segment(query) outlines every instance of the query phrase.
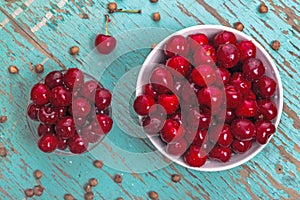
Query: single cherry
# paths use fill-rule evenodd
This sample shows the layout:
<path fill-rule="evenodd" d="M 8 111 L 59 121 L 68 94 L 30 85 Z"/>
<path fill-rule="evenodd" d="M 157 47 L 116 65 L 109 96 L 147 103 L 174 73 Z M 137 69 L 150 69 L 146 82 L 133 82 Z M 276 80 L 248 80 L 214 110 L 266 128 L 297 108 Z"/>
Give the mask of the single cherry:
<path fill-rule="evenodd" d="M 58 144 L 58 140 L 57 136 L 51 133 L 46 133 L 48 134 L 45 134 L 39 139 L 38 144 L 39 149 L 46 153 L 49 153 L 55 151 L 55 148 L 56 150 Z"/>
<path fill-rule="evenodd" d="M 235 72 L 232 76 L 230 82 L 230 84 L 235 85 L 239 90 L 242 94 L 247 93 L 248 93 L 249 90 L 251 90 L 252 84 L 251 82 L 247 80 L 243 77 L 242 73 L 238 72 Z"/>
<path fill-rule="evenodd" d="M 80 97 L 79 97 L 75 99 L 74 99 L 72 103 L 72 112 L 74 117 L 78 118 L 82 118 L 87 117 L 91 110 L 91 106 L 88 100 L 84 98 Z"/>
<path fill-rule="evenodd" d="M 68 140 L 64 139 L 59 137 L 58 140 L 57 149 L 62 150 L 66 150 L 66 149 L 68 146 Z"/>
<path fill-rule="evenodd" d="M 187 113 L 188 117 L 187 119 L 189 119 L 188 122 L 188 127 L 185 127 L 188 129 L 194 131 L 200 129 L 206 129 L 209 127 L 211 120 L 211 114 L 210 110 L 201 108 L 193 108 L 192 110 Z"/>
<path fill-rule="evenodd" d="M 137 97 L 136 98 L 133 105 L 135 111 L 138 115 L 142 115 L 143 116 L 148 115 L 151 108 L 155 103 L 154 99 L 150 96 L 146 95 L 142 95 Z"/>
<path fill-rule="evenodd" d="M 237 47 L 240 53 L 240 61 L 243 62 L 248 59 L 251 58 L 255 58 L 256 56 L 256 47 L 253 43 L 252 41 L 242 40 L 244 41 L 239 42 L 237 45 Z"/>
<path fill-rule="evenodd" d="M 84 81 L 84 75 L 82 71 L 76 68 L 69 68 L 64 75 L 63 79 L 66 86 L 71 89 L 77 89 L 81 87 L 83 85 Z"/>
<path fill-rule="evenodd" d="M 198 146 L 196 145 L 191 145 L 187 152 L 184 155 L 184 159 L 186 163 L 192 167 L 200 167 L 204 165 L 207 159 L 207 153 Z"/>
<path fill-rule="evenodd" d="M 96 120 L 97 124 L 94 125 L 93 130 L 95 130 L 97 129 L 96 133 L 97 132 L 99 134 L 108 134 L 112 128 L 113 124 L 113 120 L 108 116 L 104 114 L 97 114 L 96 116 Z"/>
<path fill-rule="evenodd" d="M 183 155 L 186 150 L 187 150 L 188 146 L 186 140 L 182 138 L 182 139 L 167 144 L 166 151 L 169 155 L 175 156 L 179 156 Z"/>
<path fill-rule="evenodd" d="M 210 139 L 211 141 L 216 143 L 222 147 L 230 147 L 231 144 L 233 140 L 233 137 L 230 128 L 231 127 L 227 124 L 223 124 L 225 125 L 218 125 L 211 130 L 210 135 Z"/>
<path fill-rule="evenodd" d="M 219 88 L 214 86 L 208 86 L 210 87 L 203 88 L 203 89 L 199 91 L 197 95 L 199 104 L 202 105 L 206 106 L 210 108 L 218 109 L 222 103 L 223 101 L 223 94 Z"/>
<path fill-rule="evenodd" d="M 76 154 L 81 154 L 87 151 L 88 146 L 88 142 L 85 141 L 82 137 L 77 134 L 76 135 L 68 140 L 68 144 L 70 152 Z"/>
<path fill-rule="evenodd" d="M 217 51 L 217 57 L 218 63 L 219 63 L 221 67 L 230 68 L 234 67 L 238 62 L 239 60 L 239 52 L 236 46 L 232 44 L 228 43 L 229 44 L 224 44 L 219 47 Z"/>
<path fill-rule="evenodd" d="M 267 76 L 263 76 L 263 77 L 258 80 L 258 81 L 254 83 L 253 88 L 254 92 L 259 96 L 263 98 L 268 98 L 272 97 L 276 90 L 277 85 L 274 79 L 271 78 Z"/>
<path fill-rule="evenodd" d="M 263 119 L 272 120 L 276 118 L 277 114 L 278 113 L 277 108 L 274 103 L 270 100 L 266 100 L 268 99 L 264 100 L 258 100 L 257 105 L 258 103 L 258 116 L 256 116 L 260 119 Z"/>
<path fill-rule="evenodd" d="M 58 117 L 60 118 L 64 117 L 67 113 L 68 109 L 68 107 L 55 107 L 54 109 L 57 113 L 58 111 Z"/>
<path fill-rule="evenodd" d="M 235 35 L 231 32 L 227 31 L 223 31 L 221 32 L 220 32 L 216 35 L 215 35 L 214 39 L 213 43 L 214 41 L 214 46 L 217 48 L 222 45 L 227 44 L 231 44 L 235 45 L 237 41 L 237 39 Z"/>
<path fill-rule="evenodd" d="M 158 104 L 159 104 L 164 108 L 167 114 L 171 114 L 175 112 L 179 107 L 179 101 L 178 97 L 174 94 L 162 94 L 158 96 L 158 102 L 157 100 Z"/>
<path fill-rule="evenodd" d="M 112 36 L 108 34 L 108 25 L 110 21 L 110 20 L 108 16 L 109 15 L 105 15 L 106 21 L 106 32 L 105 34 L 101 34 L 97 35 L 95 39 L 95 43 L 94 43 L 97 50 L 100 54 L 104 54 L 106 55 L 111 53 L 115 48 L 117 43 L 116 39 Z"/>
<path fill-rule="evenodd" d="M 197 66 L 203 64 L 209 64 L 214 65 L 216 63 L 217 59 L 217 55 L 215 49 L 210 45 L 202 45 L 204 46 L 199 46 L 199 48 L 198 49 L 194 51 L 193 56 L 193 61 L 194 61 L 193 65 Z"/>
<path fill-rule="evenodd" d="M 37 105 L 44 105 L 48 103 L 49 101 L 50 91 L 48 87 L 44 84 L 40 83 L 36 83 L 38 84 L 34 85 L 31 91 L 30 95 L 30 99 Z"/>
<path fill-rule="evenodd" d="M 32 103 L 28 105 L 27 110 L 27 114 L 29 117 L 31 119 L 35 121 L 38 121 L 38 114 L 41 107 L 42 106 L 39 106 L 35 104 Z"/>
<path fill-rule="evenodd" d="M 58 86 L 62 86 L 63 84 L 63 73 L 60 71 L 53 71 L 51 72 L 47 75 L 45 79 L 45 84 L 49 87 L 47 88 L 51 89 Z"/>
<path fill-rule="evenodd" d="M 233 120 L 234 119 L 236 118 L 235 114 L 234 109 L 226 109 L 225 114 L 225 118 L 224 120 L 224 116 L 220 115 L 216 115 L 216 119 L 220 122 L 223 123 L 225 119 L 225 123 L 226 123 L 230 124 Z M 220 113 L 222 113 L 221 111 Z"/>
<path fill-rule="evenodd" d="M 170 57 L 177 55 L 184 56 L 182 57 L 187 57 L 189 52 L 189 45 L 188 41 L 184 37 L 180 35 L 178 35 L 171 37 L 166 43 L 164 49 L 165 54 Z"/>
<path fill-rule="evenodd" d="M 158 134 L 161 130 L 164 124 L 164 122 L 162 118 L 158 116 L 150 116 L 152 117 L 147 117 L 143 119 L 142 124 L 144 130 L 147 134 L 151 135 Z"/>
<path fill-rule="evenodd" d="M 40 136 L 44 135 L 48 133 L 54 133 L 54 130 L 52 125 L 49 125 L 40 123 L 38 127 L 38 131 L 36 132 L 38 132 L 38 136 Z"/>
<path fill-rule="evenodd" d="M 167 119 L 162 129 L 161 130 L 161 138 L 164 142 L 169 143 L 173 141 L 176 141 L 184 137 L 185 131 L 182 125 L 181 125 L 176 121 L 169 119 Z"/>
<path fill-rule="evenodd" d="M 266 120 L 262 120 L 255 123 L 256 131 L 256 141 L 261 144 L 266 144 L 271 135 L 275 133 L 276 129 L 275 125 L 270 121 Z"/>
<path fill-rule="evenodd" d="M 110 104 L 112 99 L 112 95 L 109 90 L 108 90 L 104 88 L 100 88 L 96 90 L 95 95 L 95 103 L 96 107 L 100 110 L 104 110 L 109 107 Z"/>
<path fill-rule="evenodd" d="M 57 122 L 55 128 L 56 134 L 60 137 L 64 139 L 68 139 L 74 136 L 75 134 L 75 129 L 76 131 L 74 119 L 72 117 L 66 116 L 68 117 L 64 117 Z"/>
<path fill-rule="evenodd" d="M 168 116 L 168 118 L 176 121 L 180 123 L 181 124 L 182 124 L 182 120 L 181 111 L 176 111 L 176 112 Z"/>
<path fill-rule="evenodd" d="M 231 145 L 232 150 L 236 153 L 242 154 L 243 153 L 244 153 L 250 149 L 252 145 L 252 141 L 251 140 L 247 141 L 241 141 L 237 139 L 234 139 Z"/>
<path fill-rule="evenodd" d="M 196 84 L 202 87 L 211 85 L 215 82 L 216 78 L 215 69 L 210 65 L 204 64 L 206 65 L 201 65 L 193 69 L 190 75 L 192 81 Z"/>
<path fill-rule="evenodd" d="M 207 143 L 209 138 L 208 135 L 207 130 L 205 129 L 200 129 L 197 131 L 193 131 L 189 130 L 185 135 L 185 137 L 188 143 L 191 144 L 197 145 L 201 147 L 202 145 Z"/>
<path fill-rule="evenodd" d="M 153 88 L 156 92 L 160 94 L 164 93 L 168 93 L 171 89 L 172 91 L 173 83 L 173 79 L 172 75 L 167 69 L 160 65 L 158 65 L 154 70 L 151 75 L 150 79 L 150 83 L 151 83 Z"/>
<path fill-rule="evenodd" d="M 197 97 L 197 93 L 198 93 L 200 87 L 198 86 L 194 83 L 186 83 L 182 86 L 181 93 L 181 99 L 185 102 L 181 104 L 183 105 L 187 105 L 188 104 L 193 106 L 193 107 L 198 105 Z"/>
<path fill-rule="evenodd" d="M 225 68 L 224 67 L 220 67 L 216 70 L 215 75 L 216 73 L 216 78 L 217 80 L 221 80 L 223 84 L 228 84 L 230 80 L 231 75 L 229 71 Z"/>
<path fill-rule="evenodd" d="M 229 84 L 225 86 L 226 102 L 227 108 L 234 108 L 239 107 L 243 97 L 239 90 L 236 86 Z"/>
<path fill-rule="evenodd" d="M 191 51 L 193 52 L 199 48 L 199 46 L 201 46 L 209 44 L 209 41 L 206 35 L 201 33 L 196 34 L 190 35 L 188 37 L 188 43 L 189 41 Z"/>
<path fill-rule="evenodd" d="M 50 94 L 50 98 L 49 98 L 52 105 L 56 107 L 60 107 L 69 106 L 72 102 L 72 94 L 63 86 L 58 86 L 52 89 Z"/>
<path fill-rule="evenodd" d="M 55 124 L 58 119 L 59 119 L 59 115 L 58 111 L 53 108 L 49 106 L 43 106 L 39 111 L 38 113 L 38 117 L 39 121 L 45 124 Z"/>
<path fill-rule="evenodd" d="M 90 81 L 86 81 L 83 86 L 80 90 L 80 94 L 84 97 L 90 101 L 94 102 L 96 90 L 99 90 L 101 87 L 99 83 L 99 82 L 92 80 L 88 80 Z"/>
<path fill-rule="evenodd" d="M 150 96 L 154 99 L 157 99 L 158 95 L 156 91 L 155 91 L 150 83 L 149 83 L 145 85 L 144 84 L 142 88 L 143 94 L 145 94 Z"/>
<path fill-rule="evenodd" d="M 231 157 L 231 155 L 232 153 L 230 148 L 225 147 L 215 146 L 209 153 L 209 158 L 212 160 L 216 160 L 222 162 L 228 162 Z"/>
<path fill-rule="evenodd" d="M 243 65 L 243 74 L 245 78 L 249 81 L 256 81 L 260 79 L 263 75 L 265 72 L 265 68 L 261 60 L 254 58 L 250 58 L 245 61 Z"/>
<path fill-rule="evenodd" d="M 89 124 L 85 126 L 81 129 L 81 137 L 82 137 L 84 141 L 91 143 L 95 143 L 99 141 L 101 138 L 101 134 L 96 133 L 93 129 L 93 125 L 91 124 Z"/>
<path fill-rule="evenodd" d="M 183 57 L 179 55 L 169 58 L 166 62 L 166 66 L 171 68 L 172 69 L 177 71 L 179 73 L 174 73 L 177 78 L 184 78 L 190 70 L 191 68 L 191 66 L 188 60 Z"/>
<path fill-rule="evenodd" d="M 251 140 L 255 137 L 255 133 L 256 131 L 255 126 L 250 120 L 246 119 L 235 119 L 231 124 L 231 131 L 234 137 L 240 140 L 245 141 Z"/>
<path fill-rule="evenodd" d="M 252 117 L 256 116 L 257 112 L 257 102 L 255 100 L 251 99 L 244 99 L 238 106 L 235 111 L 236 116 L 241 118 L 244 117 Z"/>

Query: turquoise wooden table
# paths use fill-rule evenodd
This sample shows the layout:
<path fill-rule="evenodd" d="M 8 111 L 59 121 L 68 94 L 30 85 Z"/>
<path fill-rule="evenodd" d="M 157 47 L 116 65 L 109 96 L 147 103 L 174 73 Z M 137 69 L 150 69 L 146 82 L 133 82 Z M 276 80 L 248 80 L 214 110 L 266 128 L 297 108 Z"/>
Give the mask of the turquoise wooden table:
<path fill-rule="evenodd" d="M 111 16 L 110 33 L 119 38 L 119 56 L 112 62 L 106 57 L 99 58 L 93 51 L 93 38 L 104 30 L 104 15 L 108 1 L 82 0 L 16 0 L 0 1 L 0 114 L 8 117 L 7 122 L 0 124 L 0 141 L 7 150 L 7 157 L 0 157 L 0 199 L 24 199 L 24 189 L 33 187 L 36 183 L 32 174 L 37 168 L 43 172 L 41 182 L 45 189 L 43 195 L 34 199 L 63 199 L 64 194 L 70 193 L 78 199 L 83 199 L 84 191 L 83 187 L 93 176 L 100 182 L 93 190 L 96 199 L 115 199 L 119 197 L 126 199 L 148 199 L 148 191 L 156 191 L 161 199 L 295 199 L 300 199 L 300 108 L 299 103 L 300 91 L 300 3 L 296 0 L 269 0 L 264 3 L 270 8 L 267 14 L 258 13 L 258 7 L 263 1 L 231 0 L 227 1 L 217 0 L 212 1 L 204 0 L 160 0 L 155 5 L 148 0 L 117 0 L 119 7 L 130 9 L 142 9 L 142 14 L 132 14 L 116 13 Z M 284 109 L 279 128 L 269 144 L 252 160 L 240 166 L 230 170 L 212 173 L 199 172 L 186 169 L 174 163 L 166 166 L 155 166 L 156 159 L 160 159 L 160 154 L 150 155 L 155 149 L 147 140 L 135 136 L 136 131 L 123 126 L 127 122 L 126 113 L 119 105 L 129 96 L 133 94 L 138 70 L 134 70 L 132 79 L 124 78 L 124 74 L 142 64 L 150 49 L 141 49 L 133 52 L 139 42 L 139 36 L 152 30 L 149 43 L 142 45 L 150 47 L 152 43 L 157 43 L 169 33 L 187 27 L 200 24 L 215 24 L 230 26 L 239 21 L 245 25 L 244 32 L 259 41 L 270 54 L 279 70 L 282 79 L 284 92 Z M 99 77 L 103 85 L 121 96 L 113 99 L 115 124 L 112 132 L 94 152 L 74 157 L 41 153 L 35 144 L 26 122 L 26 106 L 30 87 L 48 72 L 63 68 L 78 67 Z M 35 74 L 33 66 L 40 63 L 44 64 L 46 71 L 42 74 Z M 68 53 L 70 46 L 78 45 L 81 52 L 76 56 L 72 56 Z M 276 52 L 270 47 L 273 40 L 281 41 L 281 48 Z M 11 65 L 16 65 L 20 70 L 18 74 L 9 74 L 7 68 Z M 151 19 L 152 12 L 160 11 L 161 19 L 158 23 Z M 101 170 L 93 166 L 94 159 L 102 160 L 105 164 Z M 171 174 L 182 174 L 182 180 L 177 183 L 171 181 Z M 121 174 L 124 180 L 119 185 L 113 181 L 115 174 Z M 125 92 L 118 88 L 120 81 L 125 81 L 128 88 Z M 110 64 L 104 70 L 98 66 L 99 62 Z M 150 153 L 145 162 L 141 155 Z M 160 32 L 164 28 L 170 30 Z"/>

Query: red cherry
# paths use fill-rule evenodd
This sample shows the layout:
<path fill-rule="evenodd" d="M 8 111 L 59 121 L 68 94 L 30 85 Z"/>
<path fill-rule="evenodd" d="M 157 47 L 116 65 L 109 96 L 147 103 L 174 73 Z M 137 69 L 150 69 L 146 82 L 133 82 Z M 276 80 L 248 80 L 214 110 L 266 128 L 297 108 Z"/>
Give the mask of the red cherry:
<path fill-rule="evenodd" d="M 177 71 L 179 73 L 175 73 L 175 76 L 178 78 L 184 78 L 184 76 L 186 76 L 189 71 L 190 71 L 191 67 L 190 63 L 183 57 L 178 55 L 170 58 L 166 61 L 166 66 L 172 68 L 172 69 Z"/>
<path fill-rule="evenodd" d="M 230 124 L 232 121 L 232 120 L 236 118 L 235 114 L 234 109 L 226 109 L 225 114 L 225 119 L 224 118 L 224 116 L 220 115 L 218 115 L 216 116 L 218 121 L 222 123 L 225 121 L 224 120 L 226 121 L 224 122 Z M 220 113 L 222 113 L 221 111 Z"/>
<path fill-rule="evenodd" d="M 263 98 L 268 98 L 272 97 L 276 90 L 277 84 L 274 79 L 271 78 L 266 76 L 261 77 L 258 81 L 254 83 L 253 88 L 254 92 L 259 96 Z"/>
<path fill-rule="evenodd" d="M 184 102 L 195 106 L 198 105 L 197 98 L 197 94 L 199 90 L 199 87 L 194 83 L 187 83 L 183 85 L 181 91 L 181 95 L 180 95 Z"/>
<path fill-rule="evenodd" d="M 46 133 L 48 134 L 45 134 L 40 138 L 38 142 L 38 146 L 40 150 L 46 153 L 49 153 L 55 151 L 55 148 L 56 150 L 58 144 L 58 140 L 57 136 L 51 133 Z"/>
<path fill-rule="evenodd" d="M 209 154 L 209 158 L 212 160 L 216 160 L 222 162 L 228 162 L 230 160 L 231 156 L 232 153 L 230 148 L 224 147 L 215 146 L 210 152 Z"/>
<path fill-rule="evenodd" d="M 55 124 L 58 119 L 59 119 L 59 115 L 58 111 L 53 108 L 49 106 L 45 106 L 41 108 L 38 113 L 38 118 L 40 122 L 47 124 Z"/>
<path fill-rule="evenodd" d="M 112 128 L 113 124 L 113 120 L 108 116 L 104 114 L 98 114 L 96 115 L 97 123 L 97 127 L 93 127 L 94 131 L 95 129 L 99 129 L 96 132 L 99 134 L 108 134 Z"/>
<path fill-rule="evenodd" d="M 253 43 L 252 41 L 248 41 L 244 40 L 240 42 L 237 45 L 237 47 L 240 53 L 240 61 L 243 62 L 249 58 L 255 58 L 256 56 L 256 47 Z"/>
<path fill-rule="evenodd" d="M 76 68 L 71 68 L 67 70 L 63 77 L 65 85 L 69 88 L 72 89 L 75 87 L 76 87 L 76 89 L 82 86 L 84 82 L 84 75 L 82 71 Z"/>
<path fill-rule="evenodd" d="M 251 140 L 247 141 L 241 141 L 237 139 L 234 139 L 231 145 L 232 150 L 236 153 L 240 153 L 240 154 L 244 153 L 250 149 L 252 145 L 252 141 Z"/>
<path fill-rule="evenodd" d="M 165 110 L 167 114 L 171 114 L 175 112 L 179 107 L 179 102 L 178 97 L 174 94 L 162 94 L 158 96 L 158 104 L 160 104 Z"/>
<path fill-rule="evenodd" d="M 261 144 L 266 144 L 271 135 L 275 133 L 276 129 L 275 125 L 270 121 L 266 120 L 262 120 L 255 123 L 256 129 L 256 141 Z"/>
<path fill-rule="evenodd" d="M 38 127 L 38 131 L 36 132 L 38 132 L 38 136 L 41 136 L 49 133 L 53 133 L 54 131 L 53 127 L 52 125 L 48 125 L 40 123 Z"/>
<path fill-rule="evenodd" d="M 79 98 L 74 99 L 72 105 L 72 112 L 74 117 L 79 118 L 83 118 L 87 116 L 89 115 L 87 114 L 89 114 L 91 110 L 91 106 L 88 100 L 84 99 L 86 98 L 79 97 Z"/>
<path fill-rule="evenodd" d="M 30 96 L 32 101 L 37 105 L 44 105 L 48 103 L 49 101 L 50 91 L 48 87 L 44 84 L 38 83 L 37 84 L 33 86 Z"/>
<path fill-rule="evenodd" d="M 68 109 L 68 107 L 55 107 L 54 110 L 58 113 L 58 117 L 60 118 L 64 117 L 67 113 Z"/>
<path fill-rule="evenodd" d="M 68 140 L 68 144 L 70 152 L 74 154 L 81 154 L 87 151 L 88 146 L 88 142 L 85 141 L 82 137 L 77 134 L 76 135 Z"/>
<path fill-rule="evenodd" d="M 189 41 L 191 51 L 194 52 L 195 50 L 199 48 L 199 46 L 205 45 L 209 44 L 209 41 L 206 35 L 201 33 L 197 34 L 189 35 L 188 38 L 188 43 Z"/>
<path fill-rule="evenodd" d="M 215 50 L 212 46 L 208 45 L 202 45 L 204 46 L 199 46 L 199 48 L 198 49 L 194 51 L 193 58 L 194 63 L 192 63 L 196 66 L 203 64 L 210 64 L 214 65 L 216 63 L 217 59 L 216 51 Z"/>
<path fill-rule="evenodd" d="M 248 93 L 252 86 L 251 82 L 246 80 L 243 76 L 242 73 L 236 72 L 232 75 L 230 82 L 230 84 L 234 85 L 238 88 L 240 92 L 244 94 L 244 93 Z"/>
<path fill-rule="evenodd" d="M 184 57 L 187 57 L 189 52 L 189 45 L 188 41 L 184 37 L 180 35 L 178 35 L 171 37 L 166 43 L 164 49 L 165 54 L 170 57 L 174 56 L 175 55 L 180 55 Z"/>
<path fill-rule="evenodd" d="M 252 90 L 248 90 L 248 91 L 243 93 L 243 98 L 245 99 L 249 99 L 256 100 L 257 99 L 255 94 Z"/>
<path fill-rule="evenodd" d="M 239 52 L 235 45 L 231 44 L 224 44 L 219 47 L 217 51 L 217 57 L 218 63 L 219 63 L 221 67 L 230 68 L 234 67 L 238 62 L 239 60 Z"/>
<path fill-rule="evenodd" d="M 189 149 L 184 155 L 184 159 L 186 163 L 192 167 L 200 167 L 204 165 L 208 157 L 206 152 L 201 149 L 202 148 L 196 145 L 191 145 Z"/>
<path fill-rule="evenodd" d="M 189 130 L 185 135 L 185 137 L 188 143 L 200 146 L 201 147 L 202 145 L 207 143 L 208 141 L 208 137 L 207 130 L 205 129 L 201 129 L 203 130 L 193 131 Z"/>
<path fill-rule="evenodd" d="M 73 120 L 74 118 L 75 127 L 81 127 L 86 124 L 87 120 L 87 117 L 78 117 L 74 116 Z"/>
<path fill-rule="evenodd" d="M 209 127 L 211 119 L 211 114 L 210 110 L 195 108 L 186 114 L 188 114 L 188 126 L 187 128 L 193 131 L 195 130 L 202 129 L 206 129 Z"/>
<path fill-rule="evenodd" d="M 100 88 L 96 90 L 95 97 L 95 103 L 96 107 L 100 110 L 104 110 L 109 107 L 109 106 L 111 102 L 112 96 L 109 90 L 108 90 L 104 88 Z"/>
<path fill-rule="evenodd" d="M 246 119 L 235 119 L 231 124 L 231 131 L 234 137 L 240 140 L 245 141 L 252 140 L 255 136 L 255 131 L 256 133 L 255 126 L 250 120 Z"/>
<path fill-rule="evenodd" d="M 75 123 L 73 118 L 66 116 L 68 117 L 64 117 L 57 122 L 55 128 L 56 134 L 60 137 L 64 139 L 68 139 L 74 136 L 75 134 Z"/>
<path fill-rule="evenodd" d="M 168 118 L 176 121 L 180 123 L 181 124 L 182 124 L 182 120 L 181 113 L 182 112 L 178 111 L 170 115 L 169 116 Z"/>
<path fill-rule="evenodd" d="M 234 108 L 239 107 L 241 102 L 242 102 L 242 97 L 243 99 L 242 95 L 237 87 L 233 85 L 229 84 L 225 86 L 226 101 L 227 107 L 228 108 Z"/>
<path fill-rule="evenodd" d="M 229 83 L 231 75 L 229 71 L 226 68 L 220 67 L 216 70 L 216 79 L 218 80 L 222 80 L 223 84 L 225 84 Z"/>
<path fill-rule="evenodd" d="M 193 82 L 202 87 L 211 85 L 215 82 L 216 78 L 215 70 L 212 66 L 208 65 L 201 65 L 193 69 L 190 76 Z"/>
<path fill-rule="evenodd" d="M 243 65 L 243 74 L 245 78 L 249 81 L 254 81 L 258 80 L 262 77 L 265 72 L 265 68 L 261 60 L 254 58 L 250 58 L 245 61 Z"/>
<path fill-rule="evenodd" d="M 151 83 L 153 88 L 158 94 L 167 93 L 172 89 L 173 85 L 173 81 L 172 74 L 166 69 L 163 67 L 159 66 L 155 68 L 151 75 L 150 79 L 150 83 Z"/>
<path fill-rule="evenodd" d="M 214 128 L 211 130 L 210 139 L 211 141 L 215 142 L 222 147 L 230 147 L 231 144 L 233 140 L 233 137 L 230 128 L 231 127 L 227 124 L 223 124 L 225 125 L 218 125 Z"/>
<path fill-rule="evenodd" d="M 100 85 L 97 81 L 91 80 L 87 81 L 86 81 L 80 91 L 80 94 L 84 97 L 90 101 L 94 101 L 94 97 L 95 97 L 96 90 L 98 90 L 102 87 Z"/>
<path fill-rule="evenodd" d="M 84 141 L 91 143 L 95 143 L 99 141 L 101 137 L 101 134 L 96 133 L 93 129 L 93 125 L 91 124 L 87 124 L 89 125 L 84 126 L 81 131 L 81 137 L 82 137 Z"/>
<path fill-rule="evenodd" d="M 71 102 L 72 98 L 72 95 L 65 87 L 61 86 L 56 86 L 58 87 L 53 88 L 50 94 L 50 101 L 53 106 L 57 107 L 61 107 L 68 106 L 73 102 Z"/>
<path fill-rule="evenodd" d="M 161 117 L 157 116 L 153 116 L 149 117 L 145 117 L 147 118 L 143 119 L 142 124 L 144 130 L 147 134 L 151 135 L 158 134 L 161 130 L 164 124 L 164 122 Z"/>
<path fill-rule="evenodd" d="M 235 35 L 231 32 L 225 31 L 221 31 L 223 32 L 219 32 L 216 36 L 215 34 L 214 41 L 214 46 L 217 48 L 222 45 L 227 44 L 233 44 L 235 45 L 237 41 L 237 39 Z"/>
<path fill-rule="evenodd" d="M 136 98 L 133 105 L 135 111 L 138 115 L 142 115 L 143 116 L 148 115 L 151 108 L 155 103 L 154 99 L 151 97 L 147 95 L 143 95 L 136 97 Z"/>
<path fill-rule="evenodd" d="M 115 48 L 117 43 L 116 39 L 112 36 L 108 35 L 100 34 L 96 36 L 95 41 L 95 46 L 97 50 L 100 54 L 106 54 L 106 55 L 111 53 Z"/>
<path fill-rule="evenodd" d="M 199 104 L 202 105 L 206 106 L 210 108 L 218 109 L 222 103 L 223 101 L 223 95 L 220 89 L 214 86 L 208 86 L 210 87 L 203 88 L 203 89 L 199 91 L 197 95 Z"/>
<path fill-rule="evenodd" d="M 145 94 L 151 96 L 153 99 L 157 99 L 158 94 L 157 93 L 153 88 L 151 84 L 149 83 L 145 85 L 144 85 L 142 89 L 144 95 Z"/>
<path fill-rule="evenodd" d="M 29 117 L 31 119 L 35 121 L 38 121 L 38 114 L 41 107 L 42 106 L 39 106 L 35 104 L 32 103 L 28 105 L 27 110 L 27 114 Z"/>
<path fill-rule="evenodd" d="M 188 148 L 187 143 L 185 139 L 180 139 L 180 140 L 173 142 L 167 144 L 166 151 L 167 153 L 173 156 L 180 156 L 184 154 L 184 153 L 187 149 Z"/>
<path fill-rule="evenodd" d="M 173 141 L 176 141 L 182 138 L 183 138 L 185 131 L 182 125 L 180 127 L 180 124 L 176 121 L 169 119 L 167 119 L 162 129 L 161 130 L 161 138 L 164 142 L 169 143 Z"/>
<path fill-rule="evenodd" d="M 256 116 L 257 112 L 257 104 L 255 100 L 251 99 L 244 99 L 241 103 L 236 109 L 235 113 L 237 117 L 252 117 Z"/>
<path fill-rule="evenodd" d="M 51 72 L 47 75 L 45 79 L 45 83 L 48 87 L 49 88 L 51 89 L 58 86 L 62 86 L 63 84 L 63 75 L 61 71 L 53 71 Z"/>
<path fill-rule="evenodd" d="M 61 150 L 65 150 L 68 146 L 68 140 L 60 138 L 58 138 L 58 142 L 57 149 Z"/>
<path fill-rule="evenodd" d="M 274 103 L 270 100 L 260 100 L 257 102 L 258 106 L 258 116 L 261 120 L 262 119 L 272 120 L 276 118 L 277 114 L 278 113 L 277 108 Z"/>

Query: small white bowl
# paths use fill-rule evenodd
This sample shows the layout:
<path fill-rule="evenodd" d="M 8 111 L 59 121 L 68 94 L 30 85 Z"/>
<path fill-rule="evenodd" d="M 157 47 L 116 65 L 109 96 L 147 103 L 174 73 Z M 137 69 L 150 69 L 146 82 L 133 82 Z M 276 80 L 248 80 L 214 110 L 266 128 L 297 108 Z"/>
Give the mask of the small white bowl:
<path fill-rule="evenodd" d="M 148 56 L 145 61 L 139 73 L 136 90 L 136 96 L 141 95 L 142 93 L 142 86 L 148 83 L 150 74 L 156 66 L 157 63 L 161 63 L 165 57 L 162 51 L 167 40 L 171 37 L 175 35 L 181 35 L 186 37 L 191 34 L 202 33 L 206 34 L 210 39 L 219 32 L 225 30 L 234 33 L 238 41 L 245 40 L 251 40 L 255 45 L 257 49 L 257 53 L 256 57 L 260 59 L 264 64 L 266 68 L 266 74 L 272 78 L 277 82 L 277 89 L 275 94 L 272 98 L 272 101 L 276 104 L 278 111 L 278 115 L 273 121 L 277 129 L 279 123 L 282 112 L 283 104 L 283 93 L 282 84 L 279 73 L 272 59 L 265 49 L 256 41 L 242 32 L 236 30 L 228 27 L 216 25 L 199 25 L 183 29 L 173 34 L 166 38 L 156 46 Z M 238 166 L 248 161 L 258 154 L 266 145 L 261 145 L 256 142 L 254 142 L 252 146 L 246 153 L 242 154 L 234 154 L 228 162 L 224 163 L 216 161 L 207 160 L 205 164 L 201 167 L 192 167 L 186 164 L 182 158 L 175 158 L 166 153 L 164 148 L 165 144 L 161 140 L 159 137 L 148 137 L 155 147 L 165 156 L 174 162 L 180 165 L 194 170 L 203 171 L 210 171 L 208 172 L 227 170 Z"/>

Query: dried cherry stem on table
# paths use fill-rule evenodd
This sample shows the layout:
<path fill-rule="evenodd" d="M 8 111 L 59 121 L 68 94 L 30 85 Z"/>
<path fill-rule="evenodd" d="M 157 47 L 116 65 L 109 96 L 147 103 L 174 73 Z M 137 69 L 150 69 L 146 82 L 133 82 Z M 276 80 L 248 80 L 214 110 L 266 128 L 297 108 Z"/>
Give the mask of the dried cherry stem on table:
<path fill-rule="evenodd" d="M 134 13 L 141 14 L 142 12 L 142 10 L 138 9 L 140 10 L 128 10 L 118 9 L 113 12 L 119 12 L 130 13 Z"/>

